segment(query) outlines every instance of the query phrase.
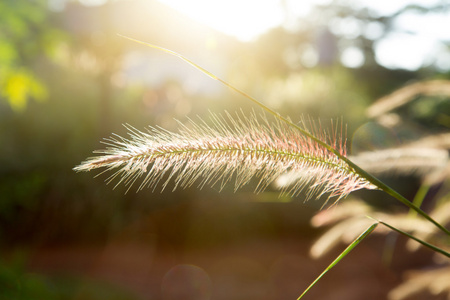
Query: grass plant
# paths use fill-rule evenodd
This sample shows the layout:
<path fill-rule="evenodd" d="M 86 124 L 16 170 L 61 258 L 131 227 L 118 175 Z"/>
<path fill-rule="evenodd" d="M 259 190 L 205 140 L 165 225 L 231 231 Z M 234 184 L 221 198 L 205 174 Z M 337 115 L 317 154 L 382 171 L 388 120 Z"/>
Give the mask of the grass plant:
<path fill-rule="evenodd" d="M 384 191 L 422 217 L 427 224 L 433 225 L 448 239 L 450 235 L 449 230 L 431 216 L 347 157 L 343 125 L 334 125 L 332 132 L 327 132 L 310 119 L 305 118 L 298 125 L 274 111 L 246 93 L 233 86 L 176 52 L 126 37 L 131 40 L 174 55 L 253 102 L 266 112 L 258 115 L 254 112 L 246 115 L 242 112 L 235 115 L 228 113 L 224 115 L 211 114 L 211 125 L 204 120 L 190 121 L 188 125 L 179 124 L 179 129 L 176 133 L 157 127 L 150 127 L 145 133 L 126 124 L 130 138 L 124 138 L 116 135 L 104 141 L 108 148 L 96 152 L 101 155 L 88 159 L 75 168 L 76 171 L 89 171 L 101 168 L 106 172 L 113 172 L 108 181 L 117 180 L 117 184 L 125 184 L 130 188 L 142 177 L 138 190 L 148 187 L 155 189 L 159 185 L 163 190 L 172 181 L 175 188 L 180 187 L 185 188 L 196 184 L 200 187 L 207 185 L 223 187 L 230 182 L 234 182 L 235 190 L 246 184 L 254 177 L 260 179 L 255 191 L 260 192 L 285 173 L 295 174 L 295 179 L 289 181 L 293 184 L 282 186 L 282 192 L 295 195 L 306 188 L 308 197 L 318 197 L 325 194 L 338 200 L 359 189 L 376 189 Z M 450 257 L 449 253 L 372 215 L 371 225 L 351 243 L 348 247 L 304 292 L 299 299 L 330 269 L 335 265 L 380 224 L 389 229 L 400 233 L 445 256 Z M 271 122 L 266 114 L 274 118 Z"/>

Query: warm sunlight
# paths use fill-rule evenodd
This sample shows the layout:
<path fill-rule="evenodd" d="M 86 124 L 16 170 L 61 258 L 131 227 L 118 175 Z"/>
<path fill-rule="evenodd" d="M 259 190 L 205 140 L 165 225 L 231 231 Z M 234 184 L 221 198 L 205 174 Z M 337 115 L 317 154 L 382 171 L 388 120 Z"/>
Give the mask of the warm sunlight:
<path fill-rule="evenodd" d="M 218 1 L 198 0 L 185 1 L 181 0 L 158 0 L 161 2 L 177 10 L 195 20 L 226 34 L 236 37 L 242 41 L 253 41 L 268 30 L 281 25 L 289 27 L 291 22 L 295 25 L 295 20 L 309 14 L 313 6 L 330 4 L 330 0 L 268 0 L 264 1 L 252 0 L 243 1 L 237 0 Z M 377 62 L 388 68 L 401 68 L 409 70 L 415 70 L 427 62 L 424 57 L 438 57 L 439 64 L 444 70 L 449 64 L 449 57 L 439 53 L 446 45 L 440 44 L 439 39 L 447 39 L 448 31 L 445 31 L 448 26 L 441 26 L 449 22 L 448 14 L 444 12 L 437 12 L 432 15 L 422 15 L 412 12 L 399 17 L 394 23 L 395 27 L 407 32 L 401 36 L 402 42 L 399 42 L 398 34 L 389 35 L 377 42 L 375 48 Z M 425 5 L 429 0 L 402 0 L 390 1 L 389 4 L 364 0 L 364 6 L 372 10 L 375 14 L 388 15 L 409 4 Z M 358 67 L 364 62 L 364 58 L 358 48 L 354 47 L 343 51 L 341 58 L 343 63 L 349 67 Z M 336 27 L 331 29 L 336 34 L 344 34 Z M 356 34 L 360 27 L 351 33 Z M 412 53 L 410 49 L 418 49 Z"/>
<path fill-rule="evenodd" d="M 193 19 L 222 32 L 236 37 L 243 41 L 249 41 L 256 38 L 257 36 L 271 28 L 279 25 L 283 22 L 284 16 L 279 0 L 260 1 L 256 0 L 249 0 L 245 1 L 237 0 L 218 1 L 198 0 L 185 1 L 183 0 L 159 0 L 162 2 L 187 15 Z"/>

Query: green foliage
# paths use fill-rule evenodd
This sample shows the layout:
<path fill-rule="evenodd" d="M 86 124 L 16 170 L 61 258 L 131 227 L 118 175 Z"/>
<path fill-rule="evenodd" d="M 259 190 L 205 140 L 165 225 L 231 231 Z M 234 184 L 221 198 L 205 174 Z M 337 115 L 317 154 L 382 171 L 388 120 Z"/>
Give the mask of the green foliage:
<path fill-rule="evenodd" d="M 49 57 L 53 55 L 56 44 L 61 37 L 61 31 L 52 28 L 48 21 L 49 16 L 46 7 L 46 1 L 19 1 L 8 0 L 0 2 L 0 18 L 2 21 L 2 30 L 0 33 L 0 64 L 2 67 L 0 70 L 0 97 L 6 99 L 14 111 L 23 111 L 29 99 L 34 99 L 40 101 L 48 98 L 48 92 L 45 84 L 38 74 L 34 69 L 36 58 Z"/>
<path fill-rule="evenodd" d="M 43 84 L 40 80 L 36 79 L 29 71 L 22 69 L 17 70 L 11 70 L 8 74 L 3 76 L 2 80 L 4 83 L 2 89 L 2 96 L 7 98 L 13 110 L 18 111 L 23 111 L 25 108 L 29 97 L 32 97 L 37 100 L 44 100 L 47 96 L 47 91 Z"/>

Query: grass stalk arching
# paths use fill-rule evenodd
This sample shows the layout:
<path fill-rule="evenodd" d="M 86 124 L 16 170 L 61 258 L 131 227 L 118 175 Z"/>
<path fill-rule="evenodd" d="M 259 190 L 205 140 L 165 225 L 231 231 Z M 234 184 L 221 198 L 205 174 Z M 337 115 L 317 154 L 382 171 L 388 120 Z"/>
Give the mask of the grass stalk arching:
<path fill-rule="evenodd" d="M 161 47 L 125 36 L 121 35 L 120 36 L 130 40 L 165 52 L 175 56 L 181 59 L 194 67 L 213 79 L 219 81 L 227 87 L 248 99 L 261 108 L 275 117 L 296 129 L 303 134 L 322 146 L 348 164 L 357 173 L 379 189 L 382 190 L 422 216 L 448 235 L 450 235 L 450 231 L 432 218 L 429 215 L 414 204 L 409 201 L 400 194 L 374 176 L 365 171 L 334 148 L 316 137 L 307 131 L 268 107 L 259 101 L 210 72 L 178 53 Z"/>

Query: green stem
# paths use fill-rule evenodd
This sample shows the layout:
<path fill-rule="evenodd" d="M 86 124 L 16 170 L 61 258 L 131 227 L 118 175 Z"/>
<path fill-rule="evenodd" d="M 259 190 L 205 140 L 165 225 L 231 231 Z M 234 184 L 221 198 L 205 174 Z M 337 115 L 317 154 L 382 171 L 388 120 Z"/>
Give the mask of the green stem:
<path fill-rule="evenodd" d="M 426 213 L 414 204 L 405 198 L 400 194 L 378 179 L 365 171 L 351 161 L 345 157 L 341 156 L 340 158 L 342 159 L 350 166 L 354 169 L 356 173 L 365 178 L 370 182 L 388 194 L 395 198 L 402 203 L 407 206 L 432 223 L 437 227 L 448 235 L 450 235 L 450 231 L 436 221 L 432 218 Z"/>
<path fill-rule="evenodd" d="M 317 138 L 306 130 L 290 121 L 290 120 L 282 116 L 259 101 L 237 88 L 236 88 L 225 81 L 176 52 L 154 45 L 145 42 L 121 35 L 120 36 L 135 42 L 166 52 L 179 58 L 196 68 L 213 79 L 218 81 L 227 87 L 248 99 L 261 108 L 287 124 L 299 130 L 300 132 L 328 150 L 344 161 L 361 176 L 377 187 L 398 200 L 422 216 L 448 235 L 450 235 L 450 231 L 436 221 L 414 204 L 409 201 L 397 192 L 373 176 L 368 173 L 344 156 L 331 146 Z"/>
<path fill-rule="evenodd" d="M 308 287 L 298 298 L 297 300 L 301 299 L 325 274 L 339 262 L 365 238 L 377 227 L 378 223 L 378 222 L 373 224 L 367 229 L 350 244 L 333 262 L 315 279 Z"/>
<path fill-rule="evenodd" d="M 414 205 L 420 208 L 431 186 L 428 184 L 422 184 L 416 194 L 412 202 Z M 411 210 L 410 209 L 409 216 L 416 216 L 417 214 L 415 211 Z"/>
<path fill-rule="evenodd" d="M 406 236 L 411 239 L 412 239 L 429 248 L 434 251 L 442 254 L 447 257 L 450 257 L 450 253 L 449 253 L 444 250 L 426 242 L 413 236 L 410 234 L 394 227 L 382 221 L 378 221 L 378 222 L 387 227 L 401 234 Z"/>

